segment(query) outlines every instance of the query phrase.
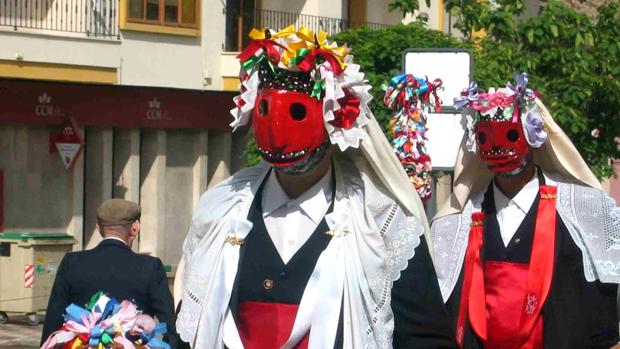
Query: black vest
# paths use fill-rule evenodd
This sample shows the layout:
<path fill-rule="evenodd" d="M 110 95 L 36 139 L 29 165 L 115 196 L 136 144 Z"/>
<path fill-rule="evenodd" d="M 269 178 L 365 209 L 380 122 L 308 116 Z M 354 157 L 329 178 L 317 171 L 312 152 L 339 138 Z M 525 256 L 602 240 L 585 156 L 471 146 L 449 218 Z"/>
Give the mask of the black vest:
<path fill-rule="evenodd" d="M 325 234 L 330 229 L 323 218 L 320 223 L 310 237 L 286 264 L 282 260 L 268 233 L 263 219 L 262 202 L 262 190 L 259 191 L 254 200 L 247 219 L 253 223 L 253 228 L 245 239 L 245 243 L 241 248 L 239 266 L 236 283 L 238 302 L 246 301 L 273 302 L 289 304 L 299 304 L 306 285 L 320 255 L 330 242 L 331 237 Z M 265 288 L 266 282 L 270 283 L 269 288 Z M 331 213 L 333 203 L 327 211 Z"/>
<path fill-rule="evenodd" d="M 248 220 L 253 223 L 253 227 L 246 237 L 245 242 L 241 247 L 238 271 L 235 280 L 229 305 L 234 319 L 237 320 L 238 304 L 245 301 L 293 304 L 299 304 L 306 286 L 320 255 L 332 239 L 324 233 L 330 230 L 324 217 L 310 237 L 285 265 L 269 235 L 263 219 L 262 201 L 263 183 L 257 192 L 248 215 Z M 343 335 L 342 308 L 340 317 L 334 348 L 342 348 Z M 327 213 L 332 212 L 335 199 L 333 199 Z"/>

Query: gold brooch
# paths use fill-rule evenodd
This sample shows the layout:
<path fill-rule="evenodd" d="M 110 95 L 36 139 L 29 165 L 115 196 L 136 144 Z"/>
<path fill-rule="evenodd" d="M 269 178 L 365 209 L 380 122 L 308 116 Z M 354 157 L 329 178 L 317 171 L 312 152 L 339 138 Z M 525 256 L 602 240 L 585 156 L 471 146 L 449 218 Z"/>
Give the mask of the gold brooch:
<path fill-rule="evenodd" d="M 329 230 L 324 233 L 324 234 L 328 236 L 335 237 L 341 237 L 348 234 L 350 232 L 346 230 Z"/>
<path fill-rule="evenodd" d="M 224 242 L 226 243 L 230 243 L 232 245 L 242 245 L 245 243 L 244 239 L 235 237 L 233 236 L 227 236 Z"/>
<path fill-rule="evenodd" d="M 557 195 L 555 194 L 541 194 L 541 199 L 556 199 Z"/>
<path fill-rule="evenodd" d="M 471 224 L 472 227 L 478 226 L 482 226 L 483 224 L 483 222 L 481 221 L 472 221 Z"/>

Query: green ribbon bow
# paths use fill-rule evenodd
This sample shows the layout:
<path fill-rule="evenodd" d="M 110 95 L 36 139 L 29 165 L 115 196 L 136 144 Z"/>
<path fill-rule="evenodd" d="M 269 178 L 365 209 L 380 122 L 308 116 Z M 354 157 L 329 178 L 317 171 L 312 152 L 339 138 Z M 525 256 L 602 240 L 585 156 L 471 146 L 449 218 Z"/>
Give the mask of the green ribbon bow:
<path fill-rule="evenodd" d="M 263 54 L 259 56 L 253 56 L 241 64 L 243 69 L 246 71 L 248 71 L 252 69 L 256 66 L 261 62 L 266 59 L 266 56 L 267 55 Z M 267 60 L 268 64 L 268 65 L 272 71 L 273 72 L 275 72 L 275 68 L 269 60 Z"/>
<path fill-rule="evenodd" d="M 298 66 L 301 62 L 310 51 L 310 49 L 306 48 L 299 48 L 301 49 L 297 49 L 295 56 L 290 59 L 290 65 Z"/>
<path fill-rule="evenodd" d="M 321 80 L 316 80 L 312 89 L 312 91 L 310 95 L 311 97 L 315 97 L 318 99 L 320 99 L 322 94 L 323 89 L 324 89 L 326 84 L 324 79 L 319 79 Z"/>

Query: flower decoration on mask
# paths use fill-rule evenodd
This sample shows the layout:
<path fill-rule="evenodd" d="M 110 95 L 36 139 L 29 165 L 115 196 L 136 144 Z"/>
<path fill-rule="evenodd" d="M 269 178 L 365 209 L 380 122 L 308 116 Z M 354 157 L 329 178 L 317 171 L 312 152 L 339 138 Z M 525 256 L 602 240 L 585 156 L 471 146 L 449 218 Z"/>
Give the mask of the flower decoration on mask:
<path fill-rule="evenodd" d="M 475 81 L 458 97 L 454 98 L 454 106 L 459 109 L 463 109 L 464 121 L 466 132 L 466 149 L 472 152 L 479 152 L 481 157 L 486 161 L 490 170 L 497 173 L 510 173 L 518 170 L 524 165 L 525 157 L 530 148 L 539 148 L 544 144 L 547 138 L 541 111 L 535 101 L 539 94 L 527 87 L 528 77 L 526 72 L 515 76 L 515 85 L 508 83 L 506 87 L 495 90 L 491 89 L 487 92 L 480 92 Z"/>
<path fill-rule="evenodd" d="M 235 98 L 236 109 L 231 110 L 234 120 L 230 125 L 235 128 L 251 123 L 261 156 L 276 167 L 284 168 L 307 161 L 315 152 L 324 151 L 329 143 L 337 144 L 342 152 L 349 147 L 357 148 L 366 134 L 362 127 L 367 124 L 371 114 L 368 104 L 372 97 L 369 92 L 370 86 L 365 80 L 358 64 L 354 64 L 348 48 L 329 41 L 325 32 L 314 33 L 306 27 L 296 31 L 292 25 L 278 32 L 268 29 L 251 31 L 250 36 L 253 40 L 238 57 L 241 64 L 241 94 Z"/>
<path fill-rule="evenodd" d="M 390 126 L 393 138 L 392 144 L 394 151 L 404 168 L 414 187 L 423 201 L 430 199 L 432 181 L 431 172 L 432 168 L 431 161 L 426 149 L 426 124 L 427 120 L 425 110 L 431 106 L 430 97 L 435 96 L 434 110 L 440 111 L 441 102 L 437 96 L 436 90 L 441 87 L 442 83 L 441 79 L 435 79 L 432 83 L 425 79 L 418 78 L 410 74 L 400 74 L 391 79 L 384 98 L 384 103 L 393 113 L 393 117 L 390 122 Z"/>

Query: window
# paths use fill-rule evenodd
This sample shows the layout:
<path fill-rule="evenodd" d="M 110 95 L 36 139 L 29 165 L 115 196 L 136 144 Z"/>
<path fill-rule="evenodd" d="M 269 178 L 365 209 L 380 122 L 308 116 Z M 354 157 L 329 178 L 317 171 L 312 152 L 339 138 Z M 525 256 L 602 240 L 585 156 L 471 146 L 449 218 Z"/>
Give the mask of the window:
<path fill-rule="evenodd" d="M 198 27 L 198 0 L 128 0 L 128 12 L 127 21 L 135 23 L 153 24 L 162 26 L 185 27 L 194 28 Z"/>

